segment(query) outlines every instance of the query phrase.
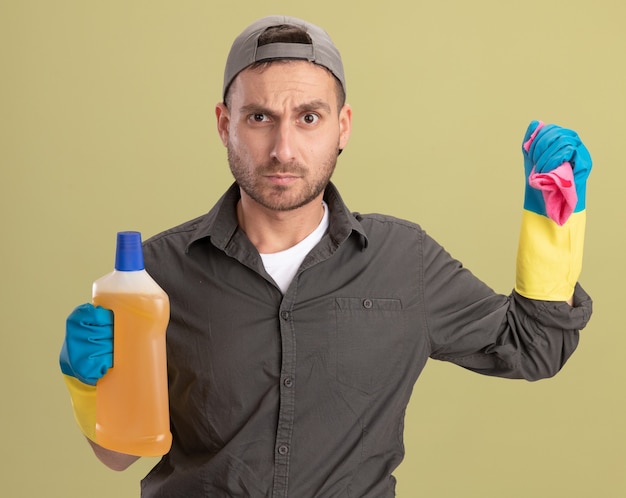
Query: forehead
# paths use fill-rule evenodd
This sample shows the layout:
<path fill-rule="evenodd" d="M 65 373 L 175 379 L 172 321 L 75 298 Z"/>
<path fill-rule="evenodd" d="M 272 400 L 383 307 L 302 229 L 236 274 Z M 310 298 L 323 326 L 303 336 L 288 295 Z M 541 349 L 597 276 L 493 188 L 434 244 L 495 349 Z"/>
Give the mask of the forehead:
<path fill-rule="evenodd" d="M 238 74 L 233 83 L 229 92 L 231 100 L 236 100 L 240 103 L 246 103 L 257 100 L 265 101 L 283 98 L 312 98 L 330 101 L 337 98 L 337 84 L 334 76 L 325 68 L 309 61 L 293 60 L 280 60 L 260 64 L 246 68 Z"/>

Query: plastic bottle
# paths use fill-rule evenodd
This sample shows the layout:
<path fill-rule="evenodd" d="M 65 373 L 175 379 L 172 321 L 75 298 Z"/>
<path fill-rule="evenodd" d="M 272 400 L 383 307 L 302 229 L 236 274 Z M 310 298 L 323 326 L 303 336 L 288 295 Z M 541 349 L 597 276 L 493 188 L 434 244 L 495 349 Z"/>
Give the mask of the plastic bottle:
<path fill-rule="evenodd" d="M 169 300 L 167 295 L 149 275 L 144 268 L 141 234 L 137 232 L 118 232 L 117 239 L 115 270 L 93 282 L 93 304 L 112 310 L 114 314 L 114 343 L 113 366 L 98 382 L 96 388 L 96 442 L 105 448 L 128 454 L 142 456 L 161 456 L 169 451 L 172 439 L 170 431 L 166 360 L 165 335 L 169 317 Z"/>

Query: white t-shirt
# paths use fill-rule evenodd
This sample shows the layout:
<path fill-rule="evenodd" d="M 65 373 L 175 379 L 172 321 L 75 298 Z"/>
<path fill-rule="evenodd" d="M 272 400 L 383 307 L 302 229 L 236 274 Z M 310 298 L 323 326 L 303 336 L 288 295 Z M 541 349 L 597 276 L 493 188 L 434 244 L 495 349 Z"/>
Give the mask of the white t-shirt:
<path fill-rule="evenodd" d="M 302 262 L 306 256 L 321 239 L 328 229 L 329 221 L 328 207 L 326 203 L 322 201 L 324 212 L 323 218 L 317 228 L 302 241 L 288 249 L 279 252 L 267 254 L 260 254 L 265 268 L 284 294 L 288 288 Z"/>

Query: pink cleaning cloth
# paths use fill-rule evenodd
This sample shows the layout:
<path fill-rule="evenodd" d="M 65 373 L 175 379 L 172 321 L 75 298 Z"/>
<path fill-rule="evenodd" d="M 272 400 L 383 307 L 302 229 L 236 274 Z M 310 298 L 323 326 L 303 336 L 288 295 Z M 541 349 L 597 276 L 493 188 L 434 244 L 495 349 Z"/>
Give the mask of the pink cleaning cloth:
<path fill-rule="evenodd" d="M 565 162 L 558 167 L 547 173 L 536 173 L 534 168 L 529 177 L 529 185 L 541 191 L 545 202 L 547 215 L 560 226 L 564 224 L 573 212 L 577 203 L 577 197 L 574 180 L 573 170 L 569 162 Z"/>
<path fill-rule="evenodd" d="M 529 176 L 529 185 L 541 191 L 543 196 L 546 207 L 546 214 L 561 227 L 564 224 L 573 212 L 577 203 L 577 197 L 574 179 L 573 170 L 569 162 L 565 162 L 558 167 L 547 173 L 536 173 L 534 167 Z M 531 144 L 544 124 L 541 120 L 537 127 L 523 146 L 526 152 L 529 152 Z"/>

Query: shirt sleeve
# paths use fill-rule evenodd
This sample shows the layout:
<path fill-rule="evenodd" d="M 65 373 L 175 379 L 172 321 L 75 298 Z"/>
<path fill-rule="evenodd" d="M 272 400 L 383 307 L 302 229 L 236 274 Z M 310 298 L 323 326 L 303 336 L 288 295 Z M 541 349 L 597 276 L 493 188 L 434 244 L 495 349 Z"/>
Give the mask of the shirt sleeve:
<path fill-rule="evenodd" d="M 561 369 L 577 347 L 579 339 L 579 331 L 587 324 L 592 312 L 592 301 L 580 285 L 576 284 L 573 307 L 565 302 L 543 301 L 527 299 L 514 291 L 508 296 L 496 293 L 465 268 L 430 237 L 424 233 L 423 254 L 423 287 L 427 327 L 431 343 L 431 358 L 451 362 L 480 374 L 509 378 L 519 378 L 532 381 L 553 376 Z"/>

